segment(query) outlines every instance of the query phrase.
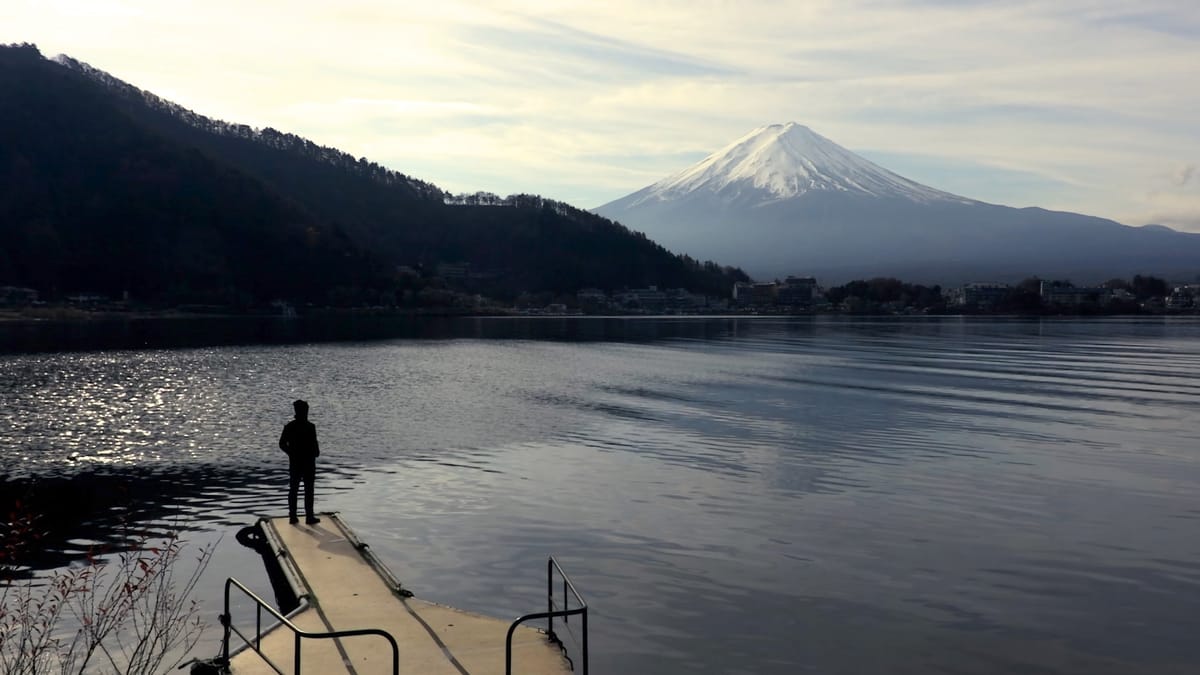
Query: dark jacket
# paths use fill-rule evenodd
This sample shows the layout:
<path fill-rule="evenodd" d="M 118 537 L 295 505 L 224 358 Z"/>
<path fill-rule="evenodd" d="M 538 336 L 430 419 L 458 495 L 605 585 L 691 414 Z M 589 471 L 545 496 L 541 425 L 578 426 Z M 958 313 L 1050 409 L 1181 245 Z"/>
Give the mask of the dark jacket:
<path fill-rule="evenodd" d="M 306 420 L 296 420 L 286 423 L 279 440 L 279 447 L 290 457 L 292 464 L 313 464 L 320 453 L 314 424 Z"/>

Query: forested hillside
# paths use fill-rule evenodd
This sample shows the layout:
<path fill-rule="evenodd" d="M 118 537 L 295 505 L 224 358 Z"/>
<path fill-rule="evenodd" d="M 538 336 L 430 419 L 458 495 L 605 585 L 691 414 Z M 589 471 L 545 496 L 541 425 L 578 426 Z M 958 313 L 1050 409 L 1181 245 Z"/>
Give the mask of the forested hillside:
<path fill-rule="evenodd" d="M 78 291 L 207 302 L 231 301 L 239 294 L 257 297 L 309 297 L 332 285 L 365 283 L 363 256 L 351 242 L 250 177 L 195 150 L 148 132 L 113 106 L 106 92 L 58 65 L 42 59 L 33 48 L 0 49 L 0 259 L 0 284 L 32 286 L 47 296 Z"/>
<path fill-rule="evenodd" d="M 528 195 L 513 196 L 500 205 L 447 204 L 447 194 L 436 186 L 290 134 L 218 121 L 193 113 L 71 59 L 46 60 L 32 45 L 0 47 L 0 280 L 0 285 L 32 286 L 47 297 L 76 292 L 125 293 L 146 302 L 264 302 L 277 298 L 316 301 L 391 298 L 400 284 L 412 288 L 411 274 L 401 283 L 399 269 L 421 270 L 426 284 L 440 263 L 467 263 L 476 274 L 472 290 L 503 298 L 526 292 L 569 293 L 587 285 L 610 289 L 656 284 L 724 295 L 741 272 L 677 256 L 623 226 L 568 205 Z"/>

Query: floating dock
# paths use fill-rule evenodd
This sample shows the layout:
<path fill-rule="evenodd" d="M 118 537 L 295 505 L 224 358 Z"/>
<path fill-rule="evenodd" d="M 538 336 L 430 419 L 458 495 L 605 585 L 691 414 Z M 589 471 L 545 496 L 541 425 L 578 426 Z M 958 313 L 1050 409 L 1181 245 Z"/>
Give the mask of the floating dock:
<path fill-rule="evenodd" d="M 286 518 L 263 518 L 258 523 L 257 547 L 268 561 L 276 560 L 275 585 L 281 577 L 290 588 L 275 590 L 293 593 L 299 605 L 285 616 L 233 578 L 226 581 L 223 653 L 233 675 L 335 675 L 366 675 L 392 673 L 431 675 L 552 675 L 571 673 L 577 663 L 586 675 L 586 605 L 552 557 L 548 562 L 546 611 L 525 615 L 513 621 L 493 618 L 418 599 L 408 592 L 336 514 L 321 514 L 321 523 L 291 525 Z M 572 662 L 555 632 L 557 618 L 560 632 L 569 625 L 572 635 L 582 632 L 582 651 Z M 562 596 L 554 597 L 556 570 L 562 580 Z M 240 607 L 231 613 L 231 599 Z M 535 620 L 546 629 L 532 627 Z"/>

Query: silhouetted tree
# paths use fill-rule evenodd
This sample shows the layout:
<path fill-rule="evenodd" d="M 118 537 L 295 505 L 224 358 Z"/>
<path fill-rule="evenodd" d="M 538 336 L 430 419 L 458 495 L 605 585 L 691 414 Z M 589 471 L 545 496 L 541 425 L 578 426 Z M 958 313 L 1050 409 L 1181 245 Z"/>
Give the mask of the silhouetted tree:
<path fill-rule="evenodd" d="M 1144 300 L 1155 297 L 1160 298 L 1165 297 L 1169 292 L 1169 286 L 1164 280 L 1151 276 L 1135 275 L 1130 284 L 1130 290 L 1138 300 Z"/>

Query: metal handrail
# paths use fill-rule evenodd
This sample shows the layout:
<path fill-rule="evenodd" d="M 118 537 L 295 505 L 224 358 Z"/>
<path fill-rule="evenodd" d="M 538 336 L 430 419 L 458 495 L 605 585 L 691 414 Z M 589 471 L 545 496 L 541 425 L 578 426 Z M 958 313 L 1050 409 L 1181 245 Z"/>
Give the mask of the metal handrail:
<path fill-rule="evenodd" d="M 399 675 L 399 649 L 396 640 L 387 632 L 380 629 L 363 629 L 318 633 L 301 630 L 288 619 L 236 579 L 230 577 L 225 581 L 224 602 L 224 613 L 220 618 L 225 630 L 222 642 L 222 656 L 225 663 L 229 663 L 229 645 L 231 632 L 235 633 L 269 665 L 279 675 L 287 674 L 261 650 L 262 626 L 262 610 L 264 609 L 282 625 L 291 630 L 294 635 L 294 675 L 301 675 L 301 640 L 305 638 L 314 639 L 333 639 L 369 635 L 381 636 L 389 642 L 392 652 L 392 675 Z M 256 603 L 256 626 L 255 637 L 253 641 L 233 625 L 230 607 L 230 588 L 235 586 Z"/>
<path fill-rule="evenodd" d="M 547 637 L 562 646 L 562 642 L 557 636 L 553 628 L 555 618 L 562 618 L 565 625 L 572 615 L 582 615 L 581 659 L 583 675 L 588 675 L 588 635 L 587 604 L 556 560 L 552 555 L 547 561 L 547 611 L 523 615 L 514 620 L 507 631 L 506 640 L 505 671 L 506 675 L 512 675 L 512 637 L 518 626 L 525 622 L 543 618 L 547 619 Z M 563 582 L 563 609 L 556 611 L 554 601 L 554 573 L 556 569 Z M 574 609 L 570 608 L 570 595 L 574 596 L 579 606 Z"/>

